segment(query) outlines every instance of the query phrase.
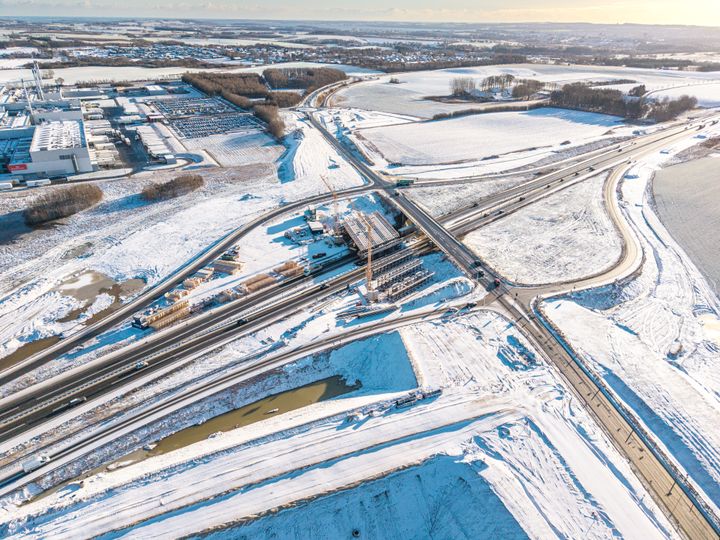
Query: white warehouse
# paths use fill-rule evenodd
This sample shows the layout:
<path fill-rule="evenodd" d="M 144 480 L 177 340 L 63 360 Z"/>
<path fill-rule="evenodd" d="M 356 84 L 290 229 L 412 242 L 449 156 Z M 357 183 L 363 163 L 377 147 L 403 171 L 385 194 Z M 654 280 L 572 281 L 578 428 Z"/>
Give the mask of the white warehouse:
<path fill-rule="evenodd" d="M 79 120 L 50 121 L 36 126 L 29 149 L 25 152 L 16 152 L 7 167 L 13 174 L 22 175 L 38 174 L 50 176 L 61 175 L 68 175 L 92 171 L 93 167 L 90 157 L 83 122 Z"/>

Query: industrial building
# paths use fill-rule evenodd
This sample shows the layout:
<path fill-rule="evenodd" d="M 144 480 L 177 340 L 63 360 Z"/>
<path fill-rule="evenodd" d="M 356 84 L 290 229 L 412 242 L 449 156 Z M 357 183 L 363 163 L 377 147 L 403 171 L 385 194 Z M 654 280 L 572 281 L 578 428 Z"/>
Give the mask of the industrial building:
<path fill-rule="evenodd" d="M 10 172 L 17 175 L 45 175 L 49 176 L 74 174 L 93 171 L 93 165 L 91 161 L 82 120 L 49 121 L 36 127 L 29 147 L 22 139 L 14 150 L 7 167 Z"/>

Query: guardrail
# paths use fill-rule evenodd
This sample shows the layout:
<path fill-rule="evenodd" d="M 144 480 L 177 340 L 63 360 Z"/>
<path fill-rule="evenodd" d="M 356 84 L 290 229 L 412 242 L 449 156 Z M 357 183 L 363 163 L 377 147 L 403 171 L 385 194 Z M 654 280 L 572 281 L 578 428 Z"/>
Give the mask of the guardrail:
<path fill-rule="evenodd" d="M 688 476 L 682 472 L 660 447 L 653 436 L 646 430 L 644 425 L 605 382 L 583 361 L 581 357 L 570 344 L 563 332 L 554 326 L 549 320 L 537 299 L 533 302 L 532 310 L 545 329 L 552 334 L 557 342 L 583 372 L 596 386 L 612 406 L 618 412 L 670 476 L 677 485 L 686 495 L 718 535 L 720 536 L 720 520 L 713 510 L 705 501 L 698 491 L 688 480 Z"/>

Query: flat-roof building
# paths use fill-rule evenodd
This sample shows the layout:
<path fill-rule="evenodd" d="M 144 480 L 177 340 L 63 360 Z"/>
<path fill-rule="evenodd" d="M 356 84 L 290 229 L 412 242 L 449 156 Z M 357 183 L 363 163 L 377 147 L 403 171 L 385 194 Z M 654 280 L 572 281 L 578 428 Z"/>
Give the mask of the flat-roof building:
<path fill-rule="evenodd" d="M 82 120 L 65 120 L 61 121 L 53 121 L 36 126 L 28 152 L 15 152 L 7 168 L 13 173 L 21 175 L 39 174 L 48 175 L 64 175 L 88 172 L 93 170 Z"/>
<path fill-rule="evenodd" d="M 367 216 L 352 215 L 344 220 L 343 225 L 345 231 L 361 256 L 365 256 L 370 246 L 378 252 L 383 251 L 398 244 L 400 240 L 399 234 L 385 218 L 379 212 L 374 212 Z"/>

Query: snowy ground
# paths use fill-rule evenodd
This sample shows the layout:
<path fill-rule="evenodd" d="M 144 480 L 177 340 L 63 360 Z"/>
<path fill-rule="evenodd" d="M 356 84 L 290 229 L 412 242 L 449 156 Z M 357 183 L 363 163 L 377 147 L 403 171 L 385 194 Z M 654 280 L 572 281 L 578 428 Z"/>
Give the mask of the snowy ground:
<path fill-rule="evenodd" d="M 424 256 L 425 265 L 436 273 L 425 287 L 404 298 L 399 310 L 389 314 L 351 321 L 343 321 L 337 314 L 355 305 L 359 298 L 355 291 L 347 290 L 327 298 L 322 298 L 300 310 L 248 336 L 233 340 L 223 347 L 176 366 L 171 374 L 153 373 L 128 386 L 124 391 L 113 392 L 93 402 L 74 408 L 69 414 L 59 415 L 53 419 L 52 430 L 31 430 L 24 435 L 2 445 L 0 457 L 0 466 L 10 464 L 38 445 L 52 444 L 55 451 L 71 442 L 72 438 L 81 436 L 88 426 L 103 421 L 119 421 L 128 413 L 143 407 L 151 406 L 197 384 L 201 385 L 247 363 L 252 355 L 257 359 L 265 358 L 274 352 L 281 352 L 312 343 L 318 338 L 341 337 L 347 328 L 390 319 L 397 319 L 402 315 L 424 314 L 445 309 L 446 302 L 468 294 L 472 289 L 471 283 L 437 253 Z M 141 438 L 122 438 L 104 452 L 95 454 L 94 460 L 104 460 L 109 455 L 122 455 L 151 441 L 161 433 L 169 434 L 211 415 L 219 414 L 233 408 L 234 399 L 231 391 L 229 399 L 221 398 L 190 412 L 183 412 L 179 417 L 166 419 L 147 431 Z M 91 361 L 104 351 L 89 347 L 85 354 L 68 354 L 20 379 L 4 391 L 17 390 L 37 380 L 43 380 L 66 368 L 69 361 L 75 366 Z M 55 485 L 57 478 L 66 478 L 68 470 L 64 469 L 45 481 L 44 485 Z M 283 389 L 292 388 L 292 382 L 285 380 Z M 314 379 L 301 379 L 304 383 L 323 378 L 319 375 Z M 142 334 L 138 331 L 128 329 L 136 337 Z M 325 378 L 334 373 L 324 373 Z M 263 387 L 267 392 L 271 387 Z"/>
<path fill-rule="evenodd" d="M 651 94 L 655 98 L 661 99 L 667 97 L 671 99 L 677 98 L 683 95 L 690 95 L 697 98 L 699 106 L 711 108 L 720 107 L 720 82 L 709 84 L 705 82 L 699 84 L 693 84 L 686 86 L 681 86 L 664 90 L 660 90 Z"/>
<path fill-rule="evenodd" d="M 537 79 L 549 83 L 563 84 L 585 81 L 605 82 L 620 79 L 630 79 L 646 85 L 648 90 L 690 85 L 680 93 L 697 94 L 702 104 L 704 97 L 710 97 L 700 83 L 720 80 L 720 72 L 692 72 L 597 66 L 534 64 L 519 64 L 515 65 L 472 67 L 385 75 L 372 80 L 349 86 L 338 93 L 333 103 L 337 106 L 349 107 L 430 118 L 437 113 L 467 109 L 478 105 L 471 103 L 450 104 L 423 99 L 429 96 L 449 95 L 451 80 L 456 77 L 470 77 L 479 81 L 487 76 L 507 73 L 519 78 Z M 389 84 L 390 77 L 399 78 L 400 84 Z"/>
<path fill-rule="evenodd" d="M 525 284 L 536 284 L 569 281 L 595 274 L 612 265 L 619 259 L 623 243 L 604 207 L 603 186 L 606 174 L 582 182 L 545 198 L 465 236 L 464 242 L 492 267 L 512 281 Z"/>
<path fill-rule="evenodd" d="M 6 517 L 6 537 L 64 537 L 82 530 L 89 534 L 120 527 L 125 535 L 167 537 L 260 516 L 268 511 L 336 490 L 344 490 L 371 477 L 381 479 L 254 521 L 232 533 L 283 537 L 304 523 L 315 523 L 303 537 L 337 538 L 356 528 L 368 535 L 374 530 L 395 530 L 410 536 L 476 538 L 494 534 L 543 538 L 554 536 L 600 538 L 617 535 L 630 538 L 674 538 L 669 526 L 621 458 L 551 371 L 506 320 L 490 311 L 437 323 L 423 323 L 400 330 L 420 385 L 445 389 L 441 397 L 401 411 L 369 415 L 367 400 L 357 420 L 348 423 L 343 416 L 317 420 L 298 429 L 299 416 L 288 415 L 232 431 L 200 443 L 108 473 L 22 507 Z M 379 391 L 412 383 L 405 354 L 392 333 L 377 347 L 346 347 L 338 351 L 334 366 L 348 368 L 362 381 L 375 381 L 375 399 L 387 401 Z M 318 405 L 328 408 L 352 399 L 343 397 Z M 201 503 L 221 486 L 228 494 Z M 360 511 L 365 500 L 383 512 Z M 306 423 L 314 413 L 309 408 L 303 414 Z M 291 431 L 274 436 L 283 424 Z M 406 472 L 390 473 L 408 465 Z"/>
<path fill-rule="evenodd" d="M 446 164 L 463 161 L 479 160 L 543 148 L 556 151 L 562 149 L 560 144 L 567 141 L 567 145 L 579 145 L 612 133 L 615 127 L 625 127 L 620 119 L 612 116 L 550 108 L 542 108 L 524 112 L 502 112 L 468 116 L 440 121 L 406 124 L 390 127 L 362 129 L 362 136 L 370 141 L 388 162 L 406 165 Z"/>
<path fill-rule="evenodd" d="M 253 130 L 226 134 L 214 135 L 202 138 L 183 139 L 182 143 L 188 151 L 195 152 L 202 150 L 206 151 L 220 166 L 227 167 L 239 166 L 260 161 L 270 163 L 275 161 L 279 158 L 283 151 L 282 147 L 274 143 L 273 139 L 265 133 L 259 130 Z"/>
<path fill-rule="evenodd" d="M 572 344 L 594 367 L 617 393 L 637 414 L 715 505 L 720 506 L 720 401 L 720 380 L 718 369 L 720 354 L 720 303 L 700 273 L 666 231 L 648 203 L 647 183 L 656 168 L 693 142 L 677 144 L 669 154 L 658 153 L 635 168 L 622 184 L 623 212 L 640 239 L 646 257 L 639 277 L 628 283 L 553 300 L 546 303 L 545 312 L 564 333 Z"/>
<path fill-rule="evenodd" d="M 207 185 L 201 190 L 180 198 L 153 204 L 144 203 L 138 195 L 146 181 L 176 176 L 174 172 L 140 173 L 130 178 L 101 182 L 106 199 L 98 206 L 67 219 L 49 229 L 31 231 L 25 227 L 19 214 L 35 191 L 22 192 L 0 198 L 1 219 L 15 234 L 4 233 L 5 244 L 0 246 L 0 333 L 0 357 L 10 353 L 25 342 L 71 330 L 76 323 L 60 323 L 56 321 L 78 305 L 51 290 L 67 276 L 88 269 L 98 271 L 117 281 L 140 277 L 152 286 L 222 236 L 258 215 L 280 204 L 328 191 L 319 174 L 324 170 L 334 190 L 363 184 L 362 180 L 311 128 L 304 126 L 305 139 L 297 145 L 292 158 L 280 157 L 278 163 L 265 163 L 268 151 L 279 157 L 281 152 L 275 144 L 255 156 L 255 164 L 203 172 Z M 335 157 L 338 168 L 327 170 L 328 156 Z M 289 167 L 297 172 L 289 176 L 282 172 Z M 251 145 L 250 152 L 259 147 Z"/>
<path fill-rule="evenodd" d="M 469 206 L 473 203 L 496 193 L 509 189 L 526 181 L 532 177 L 517 176 L 477 181 L 471 183 L 442 186 L 423 186 L 419 184 L 403 191 L 406 196 L 419 204 L 433 216 L 438 217 Z"/>
<path fill-rule="evenodd" d="M 414 117 L 356 109 L 331 108 L 315 113 L 335 137 L 385 175 L 423 180 L 467 178 L 529 168 L 536 170 L 543 166 L 575 157 L 580 154 L 599 149 L 632 134 L 633 128 L 610 116 L 549 109 L 537 110 L 531 112 L 499 113 L 429 123 L 419 122 Z M 396 153 L 406 150 L 413 159 L 407 162 L 392 161 L 397 155 L 384 155 L 389 141 L 389 149 Z M 513 127 L 530 125 L 534 130 L 524 131 L 524 137 L 518 138 L 518 130 Z M 544 128 L 549 139 L 532 136 L 536 128 Z M 407 133 L 414 144 L 408 145 L 404 138 Z M 502 147 L 504 153 L 496 154 L 490 152 Z M 493 132 L 491 140 L 486 136 L 489 129 Z M 480 143 L 477 136 L 485 136 Z M 459 155 L 461 159 L 450 160 Z M 568 133 L 574 133 L 570 139 Z"/>

